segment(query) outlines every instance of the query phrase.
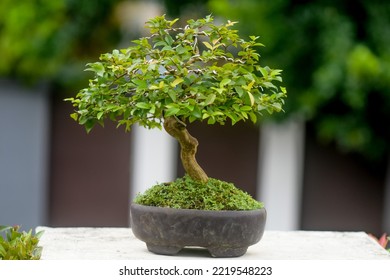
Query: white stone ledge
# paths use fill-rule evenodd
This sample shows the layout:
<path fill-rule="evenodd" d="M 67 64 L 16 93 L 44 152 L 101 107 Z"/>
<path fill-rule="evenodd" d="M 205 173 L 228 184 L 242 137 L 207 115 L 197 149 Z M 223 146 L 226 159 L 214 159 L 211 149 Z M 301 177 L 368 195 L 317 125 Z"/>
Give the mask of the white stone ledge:
<path fill-rule="evenodd" d="M 158 260 L 165 259 L 172 260 L 179 259 L 184 260 L 188 259 L 211 258 L 207 251 L 203 249 L 193 248 L 184 249 L 177 256 L 165 256 L 153 254 L 147 251 L 145 243 L 135 238 L 130 228 L 60 228 L 38 227 L 37 231 L 45 230 L 39 244 L 43 247 L 42 260 Z M 260 242 L 248 248 L 248 252 L 238 259 L 259 260 L 390 260 L 390 254 L 364 232 L 296 231 L 266 231 Z"/>

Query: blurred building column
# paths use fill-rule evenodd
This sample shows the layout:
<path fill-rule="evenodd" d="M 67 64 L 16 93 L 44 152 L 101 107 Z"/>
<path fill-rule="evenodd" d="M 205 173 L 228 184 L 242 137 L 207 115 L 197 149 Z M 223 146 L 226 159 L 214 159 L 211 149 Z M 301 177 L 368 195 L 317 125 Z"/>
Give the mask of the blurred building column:
<path fill-rule="evenodd" d="M 133 141 L 132 139 L 131 158 L 131 178 L 130 182 L 132 187 L 130 193 L 132 201 L 136 194 L 143 192 L 157 183 L 169 182 L 176 178 L 177 164 L 177 145 L 175 139 L 165 132 L 158 129 L 148 129 L 138 126 L 133 126 L 132 131 Z"/>
<path fill-rule="evenodd" d="M 23 87 L 11 81 L 0 80 L 0 224 L 19 225 L 25 230 L 46 224 L 47 198 L 47 183 L 48 135 L 49 101 L 46 86 L 38 86 L 31 88 Z"/>
<path fill-rule="evenodd" d="M 267 122 L 261 125 L 261 134 L 259 154 L 259 192 L 258 200 L 263 201 L 267 210 L 267 221 L 266 228 L 269 230 L 297 230 L 300 226 L 300 215 L 301 205 L 304 150 L 304 122 L 294 119 L 279 123 Z"/>

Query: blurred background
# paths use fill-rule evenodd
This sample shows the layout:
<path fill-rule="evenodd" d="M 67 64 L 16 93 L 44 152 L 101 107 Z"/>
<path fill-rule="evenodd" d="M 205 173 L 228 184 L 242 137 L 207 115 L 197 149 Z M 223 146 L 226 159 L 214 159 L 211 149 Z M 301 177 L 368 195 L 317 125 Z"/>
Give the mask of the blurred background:
<path fill-rule="evenodd" d="M 237 27 L 243 36 L 257 35 L 266 47 L 260 49 L 261 64 L 283 70 L 284 83 L 289 91 L 284 113 L 264 118 L 260 124 L 241 123 L 234 126 L 210 126 L 200 123 L 189 126 L 189 130 L 200 142 L 198 160 L 210 176 L 232 182 L 265 203 L 268 213 L 267 229 L 272 230 L 325 230 L 364 231 L 378 235 L 390 230 L 390 3 L 377 0 L 273 0 L 183 0 L 179 1 L 83 0 L 1 0 L 0 5 L 0 224 L 19 224 L 25 229 L 40 225 L 55 226 L 129 226 L 129 200 L 137 193 L 157 182 L 167 181 L 184 174 L 178 158 L 178 146 L 162 131 L 148 131 L 135 126 L 129 134 L 107 121 L 105 128 L 97 127 L 89 134 L 68 116 L 74 109 L 62 99 L 73 96 L 88 84 L 89 74 L 83 71 L 86 63 L 96 61 L 100 54 L 129 45 L 132 40 L 145 35 L 144 22 L 150 18 L 164 13 L 170 18 L 180 17 L 182 25 L 188 19 L 212 14 L 218 21 L 238 21 Z"/>

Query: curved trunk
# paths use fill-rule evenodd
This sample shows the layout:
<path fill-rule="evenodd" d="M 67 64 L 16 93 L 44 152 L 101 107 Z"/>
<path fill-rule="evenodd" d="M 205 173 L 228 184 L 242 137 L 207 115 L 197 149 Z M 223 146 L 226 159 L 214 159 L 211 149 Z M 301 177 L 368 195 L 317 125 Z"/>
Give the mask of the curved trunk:
<path fill-rule="evenodd" d="M 185 171 L 193 180 L 204 183 L 208 182 L 208 177 L 207 175 L 197 162 L 195 157 L 197 150 L 198 143 L 197 139 L 190 135 L 184 123 L 174 117 L 168 117 L 164 119 L 164 128 L 168 134 L 177 139 L 180 145 L 181 150 L 180 154 L 182 163 Z"/>

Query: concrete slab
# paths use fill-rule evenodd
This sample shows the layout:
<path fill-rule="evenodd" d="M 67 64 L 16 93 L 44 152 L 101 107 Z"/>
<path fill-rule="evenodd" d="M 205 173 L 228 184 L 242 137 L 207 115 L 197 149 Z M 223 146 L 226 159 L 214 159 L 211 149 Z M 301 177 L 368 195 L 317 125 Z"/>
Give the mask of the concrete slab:
<path fill-rule="evenodd" d="M 179 259 L 183 260 L 205 258 L 212 258 L 205 249 L 197 248 L 187 248 L 183 250 L 176 256 L 163 256 L 150 253 L 143 242 L 135 238 L 130 228 L 60 228 L 38 227 L 37 231 L 45 230 L 39 244 L 43 247 L 42 260 L 159 260 L 163 259 L 172 260 Z M 238 259 L 242 260 L 370 260 L 390 260 L 390 254 L 364 232 L 296 231 L 266 231 L 261 241 L 257 244 L 250 247 L 245 255 Z"/>

